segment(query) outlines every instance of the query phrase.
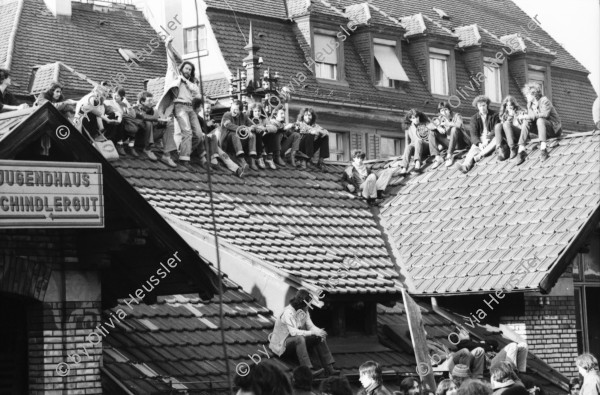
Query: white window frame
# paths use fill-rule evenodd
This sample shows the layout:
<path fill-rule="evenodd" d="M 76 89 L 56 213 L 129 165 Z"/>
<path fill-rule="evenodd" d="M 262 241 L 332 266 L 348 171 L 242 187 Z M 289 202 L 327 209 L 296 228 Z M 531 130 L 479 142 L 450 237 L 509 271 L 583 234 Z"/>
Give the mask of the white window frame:
<path fill-rule="evenodd" d="M 494 103 L 501 103 L 502 99 L 502 66 L 491 62 L 484 61 L 484 75 L 485 79 L 484 83 L 485 89 L 485 93 L 490 99 Z"/>
<path fill-rule="evenodd" d="M 430 89 L 432 94 L 442 96 L 450 96 L 450 69 L 449 71 L 450 63 L 450 51 L 436 48 L 430 48 L 428 62 L 429 62 L 430 84 Z M 445 65 L 441 76 L 436 74 L 434 68 L 434 62 L 431 60 L 437 60 L 442 61 Z M 440 92 L 438 85 L 438 77 L 443 88 Z"/>
<path fill-rule="evenodd" d="M 201 54 L 207 51 L 208 40 L 207 39 L 207 30 L 206 25 L 201 25 L 197 26 L 191 27 L 184 29 L 184 55 L 193 54 L 200 52 Z M 196 49 L 192 51 L 189 47 L 189 43 L 196 43 Z M 199 29 L 198 35 L 199 43 L 196 40 L 196 29 Z M 193 40 L 188 40 L 188 33 L 190 33 Z"/>
<path fill-rule="evenodd" d="M 314 45 L 313 52 L 313 56 L 315 63 L 315 77 L 319 79 L 326 80 L 336 81 L 340 79 L 338 69 L 341 62 L 340 52 L 341 45 L 334 49 L 336 53 L 336 64 L 321 62 L 317 59 L 317 54 L 322 51 L 322 48 L 317 48 L 317 40 L 316 36 L 326 37 L 330 40 L 333 39 L 335 43 L 339 41 L 334 32 L 325 31 L 320 29 L 315 29 L 313 39 Z"/>

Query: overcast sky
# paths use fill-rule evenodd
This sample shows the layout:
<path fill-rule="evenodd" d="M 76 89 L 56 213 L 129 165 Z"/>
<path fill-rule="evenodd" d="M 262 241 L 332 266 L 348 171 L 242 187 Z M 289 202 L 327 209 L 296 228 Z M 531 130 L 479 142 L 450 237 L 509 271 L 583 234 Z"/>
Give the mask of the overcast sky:
<path fill-rule="evenodd" d="M 589 77 L 597 93 L 600 94 L 600 0 L 513 0 L 518 6 L 530 16 L 534 17 L 537 13 L 537 20 L 541 23 L 541 27 L 548 33 L 578 60 L 591 73 Z"/>

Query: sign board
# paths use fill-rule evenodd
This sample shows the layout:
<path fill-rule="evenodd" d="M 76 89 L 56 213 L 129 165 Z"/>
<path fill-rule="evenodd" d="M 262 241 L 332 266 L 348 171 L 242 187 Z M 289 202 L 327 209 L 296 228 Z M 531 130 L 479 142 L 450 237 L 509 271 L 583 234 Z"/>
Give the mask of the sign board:
<path fill-rule="evenodd" d="M 0 160 L 0 228 L 104 228 L 104 206 L 101 164 L 91 163 L 16 161 Z"/>

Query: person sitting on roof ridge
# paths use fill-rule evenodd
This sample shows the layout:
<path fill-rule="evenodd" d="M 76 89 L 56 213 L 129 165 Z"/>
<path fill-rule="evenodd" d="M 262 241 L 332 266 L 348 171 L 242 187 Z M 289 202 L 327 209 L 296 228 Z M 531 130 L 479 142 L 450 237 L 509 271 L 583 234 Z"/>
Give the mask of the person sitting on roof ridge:
<path fill-rule="evenodd" d="M 256 137 L 257 167 L 260 169 L 266 169 L 266 165 L 265 161 L 267 146 L 271 153 L 271 160 L 267 159 L 267 163 L 271 169 L 276 169 L 272 160 L 273 140 L 276 134 L 267 133 L 267 117 L 260 102 L 255 102 L 250 104 L 247 113 L 247 115 L 253 124 L 252 129 Z"/>
<path fill-rule="evenodd" d="M 313 377 L 317 377 L 325 370 L 328 375 L 336 375 L 341 373 L 333 367 L 335 362 L 328 347 L 326 339 L 327 332 L 313 324 L 308 309 L 312 298 L 310 293 L 305 289 L 299 289 L 288 305 L 276 320 L 272 334 L 269 336 L 270 340 L 269 348 L 277 355 L 281 357 L 285 353 L 290 354 L 294 352 L 302 366 L 308 366 L 312 371 Z M 319 358 L 322 368 L 318 369 L 313 368 L 313 364 L 309 355 L 309 349 L 315 351 Z"/>
<path fill-rule="evenodd" d="M 168 66 L 165 81 L 165 91 L 159 101 L 157 107 L 157 115 L 162 119 L 167 119 L 173 115 L 181 130 L 182 139 L 180 144 L 179 153 L 179 161 L 186 165 L 190 163 L 192 151 L 202 142 L 204 137 L 197 117 L 192 108 L 192 99 L 201 96 L 195 75 L 195 68 L 194 64 L 188 61 L 182 61 L 181 57 L 172 46 L 173 37 L 169 37 L 165 42 L 168 61 Z M 204 167 L 207 158 L 201 157 L 200 160 Z"/>
<path fill-rule="evenodd" d="M 496 146 L 495 129 L 496 125 L 500 124 L 498 114 L 489 108 L 491 101 L 487 96 L 479 95 L 474 99 L 472 105 L 479 111 L 471 117 L 470 124 L 471 129 L 470 134 L 470 140 L 472 145 L 463 162 L 457 167 L 461 172 L 466 173 L 474 166 L 475 162 L 480 161 L 483 157 L 488 155 L 493 152 Z"/>
<path fill-rule="evenodd" d="M 540 141 L 539 145 L 541 161 L 544 161 L 549 157 L 546 142 L 548 138 L 554 138 L 560 136 L 562 132 L 562 125 L 558 114 L 548 97 L 542 95 L 542 88 L 539 83 L 529 82 L 523 87 L 522 92 L 527 100 L 527 113 L 519 114 L 518 119 L 523 121 L 519 142 L 518 155 L 516 161 L 517 165 L 523 164 L 527 155 L 525 145 L 529 137 L 530 132 L 538 135 Z"/>
<path fill-rule="evenodd" d="M 197 150 L 204 153 L 199 155 L 210 158 L 210 166 L 215 170 L 219 168 L 218 162 L 217 160 L 219 156 L 218 149 L 218 137 L 215 131 L 218 127 L 213 120 L 208 116 L 206 121 L 205 118 L 205 114 L 210 114 L 210 104 L 205 108 L 204 98 L 194 98 L 192 101 L 192 107 L 198 118 L 202 131 L 204 134 L 204 144 L 199 144 Z"/>
<path fill-rule="evenodd" d="M 63 85 L 57 82 L 53 82 L 48 90 L 47 90 L 38 97 L 33 106 L 41 106 L 47 102 L 49 102 L 63 115 L 68 118 L 68 114 L 71 112 L 74 112 L 77 102 L 73 100 L 67 99 L 63 96 Z"/>
<path fill-rule="evenodd" d="M 519 119 L 519 115 L 524 113 L 514 96 L 508 95 L 504 99 L 500 105 L 500 111 L 498 115 L 501 124 L 497 124 L 494 130 L 497 144 L 496 151 L 498 157 L 498 161 L 503 161 L 507 159 L 504 153 L 504 148 L 502 135 L 504 131 L 504 136 L 510 152 L 510 159 L 514 159 L 517 155 L 517 135 L 520 133 L 523 121 Z"/>
<path fill-rule="evenodd" d="M 276 169 L 276 165 L 286 168 L 286 164 L 281 157 L 282 145 L 282 141 L 287 132 L 293 128 L 293 124 L 285 124 L 286 114 L 285 109 L 280 108 L 266 121 L 266 133 L 264 138 L 265 142 L 266 162 L 271 169 Z M 297 140 L 296 146 L 298 150 L 300 138 L 299 134 L 292 131 L 290 133 L 292 146 L 294 143 L 294 138 Z"/>
<path fill-rule="evenodd" d="M 241 101 L 237 99 L 233 99 L 231 105 L 230 110 L 223 115 L 221 122 L 222 133 L 220 142 L 222 149 L 226 152 L 230 152 L 235 154 L 241 167 L 244 168 L 248 165 L 243 157 L 247 154 L 250 158 L 250 163 L 249 167 L 257 172 L 256 159 L 257 154 L 256 149 L 256 142 L 255 125 L 242 110 L 242 105 Z"/>
<path fill-rule="evenodd" d="M 434 119 L 428 126 L 429 131 L 429 148 L 431 155 L 435 155 L 436 158 L 431 167 L 433 170 L 445 162 L 445 166 L 448 167 L 452 165 L 454 161 L 453 153 L 455 149 L 462 149 L 467 148 L 470 144 L 470 137 L 463 127 L 463 119 L 460 113 L 453 113 L 452 108 L 448 102 L 442 102 L 438 104 L 439 116 Z M 445 160 L 442 157 L 438 145 L 444 146 L 448 148 Z"/>
<path fill-rule="evenodd" d="M 422 164 L 426 156 L 429 152 L 429 130 L 427 127 L 428 120 L 425 114 L 415 109 L 411 109 L 406 113 L 405 121 L 409 126 L 407 133 L 410 140 L 410 144 L 406 146 L 400 165 L 401 169 L 401 173 L 406 173 L 410 163 L 413 152 L 415 153 L 415 160 L 414 171 L 419 172 L 422 170 Z"/>
<path fill-rule="evenodd" d="M 319 150 L 319 157 L 317 167 L 322 170 L 324 163 L 324 159 L 329 158 L 329 132 L 316 123 L 317 119 L 317 115 L 313 108 L 305 108 L 300 111 L 295 125 L 297 130 L 301 137 L 300 144 L 300 152 L 308 158 L 299 159 L 299 164 L 302 169 L 306 169 L 307 163 L 311 163 L 312 158 L 315 152 Z"/>
<path fill-rule="evenodd" d="M 274 118 L 270 118 L 267 128 L 273 130 L 276 128 L 277 132 L 281 135 L 280 139 L 275 138 L 275 144 L 273 152 L 273 156 L 276 164 L 282 167 L 287 167 L 282 157 L 286 157 L 289 149 L 290 163 L 293 168 L 297 166 L 295 159 L 296 154 L 299 152 L 300 148 L 301 135 L 297 131 L 297 129 L 294 123 L 286 123 L 286 110 L 280 107 L 275 114 Z M 277 150 L 279 147 L 279 153 Z"/>
<path fill-rule="evenodd" d="M 137 97 L 137 103 L 133 106 L 136 116 L 142 123 L 141 127 L 143 131 L 144 148 L 143 153 L 152 161 L 157 161 L 158 159 L 152 151 L 154 144 L 158 139 L 162 139 L 162 153 L 161 162 L 166 164 L 171 167 L 176 167 L 175 163 L 171 158 L 171 152 L 176 151 L 176 146 L 173 134 L 168 126 L 168 119 L 162 119 L 157 116 L 154 108 L 153 95 L 147 91 L 141 91 Z"/>
<path fill-rule="evenodd" d="M 108 124 L 117 123 L 115 119 L 110 119 L 106 114 L 106 108 L 104 103 L 110 94 L 110 90 L 106 81 L 94 86 L 91 92 L 81 98 L 77 103 L 75 113 L 75 119 L 76 123 L 81 125 L 81 127 L 86 129 L 89 134 L 97 141 L 106 141 L 107 139 L 104 135 L 105 130 L 104 123 Z"/>
<path fill-rule="evenodd" d="M 353 161 L 344 171 L 342 178 L 342 183 L 343 187 L 352 193 L 360 194 L 371 205 L 375 204 L 375 199 L 381 199 L 395 169 L 386 169 L 382 171 L 378 178 L 363 162 L 366 155 L 360 150 L 353 150 L 352 155 Z"/>
<path fill-rule="evenodd" d="M 24 109 L 30 107 L 25 103 L 18 105 L 14 97 L 8 90 L 12 83 L 9 70 L 0 68 L 0 113 L 7 111 L 19 110 Z"/>
<path fill-rule="evenodd" d="M 112 95 L 112 100 L 108 99 L 104 101 L 105 113 L 104 126 L 106 130 L 107 137 L 114 143 L 118 153 L 121 156 L 127 156 L 124 146 L 128 148 L 129 154 L 134 157 L 139 156 L 134 147 L 135 139 L 139 126 L 135 118 L 135 114 L 126 99 L 126 93 L 124 88 L 118 88 Z"/>
<path fill-rule="evenodd" d="M 393 395 L 383 384 L 382 370 L 379 364 L 374 361 L 368 361 L 359 366 L 359 380 L 363 388 L 358 393 L 358 395 Z"/>

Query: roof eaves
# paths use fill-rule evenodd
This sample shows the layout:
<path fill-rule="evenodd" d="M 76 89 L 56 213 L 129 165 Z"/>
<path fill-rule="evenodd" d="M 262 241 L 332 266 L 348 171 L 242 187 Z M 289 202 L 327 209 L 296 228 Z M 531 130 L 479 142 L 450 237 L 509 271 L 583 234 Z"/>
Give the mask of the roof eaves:
<path fill-rule="evenodd" d="M 24 0 L 17 0 L 18 2 L 17 10 L 15 14 L 15 20 L 9 38 L 7 52 L 6 60 L 4 65 L 4 69 L 5 68 L 10 70 L 12 62 L 13 55 L 18 27 L 19 25 L 24 3 Z"/>

